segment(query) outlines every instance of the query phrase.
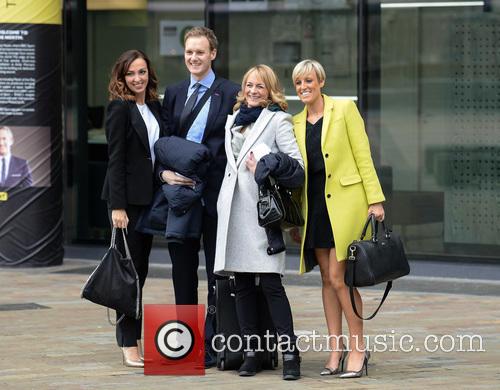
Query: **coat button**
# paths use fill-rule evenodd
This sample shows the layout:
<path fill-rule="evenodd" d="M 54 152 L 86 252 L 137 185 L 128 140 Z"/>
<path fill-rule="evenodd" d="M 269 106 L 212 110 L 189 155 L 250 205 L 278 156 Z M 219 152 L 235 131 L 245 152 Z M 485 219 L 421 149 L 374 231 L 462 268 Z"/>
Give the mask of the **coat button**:
<path fill-rule="evenodd" d="M 228 173 L 228 177 L 232 176 L 231 175 L 231 173 Z"/>
<path fill-rule="evenodd" d="M 328 152 L 326 155 L 325 153 L 325 158 L 328 158 L 329 156 Z"/>
<path fill-rule="evenodd" d="M 331 198 L 331 194 L 327 194 L 327 198 Z"/>
<path fill-rule="evenodd" d="M 331 178 L 331 174 L 328 174 L 328 178 Z"/>

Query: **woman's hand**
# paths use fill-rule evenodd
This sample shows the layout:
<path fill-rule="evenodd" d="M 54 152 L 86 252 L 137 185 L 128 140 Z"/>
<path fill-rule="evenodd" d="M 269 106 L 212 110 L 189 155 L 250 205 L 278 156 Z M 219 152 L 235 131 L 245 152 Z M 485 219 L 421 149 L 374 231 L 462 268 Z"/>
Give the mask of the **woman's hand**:
<path fill-rule="evenodd" d="M 112 209 L 112 214 L 111 218 L 112 218 L 113 227 L 118 228 L 124 229 L 127 228 L 129 221 L 127 214 L 125 210 L 126 209 L 114 209 L 113 211 Z"/>
<path fill-rule="evenodd" d="M 291 239 L 296 243 L 301 244 L 301 238 L 300 229 L 297 227 L 295 227 L 291 229 L 290 228 L 289 232 Z"/>
<path fill-rule="evenodd" d="M 165 182 L 170 185 L 182 185 L 192 187 L 194 187 L 196 183 L 191 179 L 181 175 L 173 171 L 167 170 L 165 170 L 161 172 L 161 176 L 164 182 Z"/>
<path fill-rule="evenodd" d="M 385 216 L 385 212 L 382 203 L 377 203 L 369 206 L 368 211 L 368 215 L 373 214 L 376 220 L 380 222 L 384 221 Z"/>
<path fill-rule="evenodd" d="M 254 156 L 253 152 L 250 152 L 249 156 L 246 161 L 245 164 L 248 170 L 250 170 L 252 174 L 255 174 L 256 167 L 257 163 L 257 161 Z"/>

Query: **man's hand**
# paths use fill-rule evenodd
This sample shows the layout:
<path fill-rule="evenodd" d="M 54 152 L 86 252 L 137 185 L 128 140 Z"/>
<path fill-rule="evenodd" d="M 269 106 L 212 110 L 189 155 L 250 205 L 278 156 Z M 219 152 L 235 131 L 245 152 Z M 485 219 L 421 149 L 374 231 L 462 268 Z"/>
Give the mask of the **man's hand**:
<path fill-rule="evenodd" d="M 161 176 L 164 182 L 171 185 L 181 185 L 185 186 L 194 187 L 196 183 L 193 180 L 179 174 L 173 171 L 167 170 L 165 170 L 161 172 Z"/>

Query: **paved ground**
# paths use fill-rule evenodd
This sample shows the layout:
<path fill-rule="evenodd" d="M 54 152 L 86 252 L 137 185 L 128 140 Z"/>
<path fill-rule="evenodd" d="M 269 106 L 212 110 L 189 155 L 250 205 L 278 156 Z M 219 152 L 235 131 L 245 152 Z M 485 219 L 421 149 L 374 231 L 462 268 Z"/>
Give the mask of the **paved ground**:
<path fill-rule="evenodd" d="M 279 389 L 340 387 L 350 389 L 418 389 L 435 387 L 442 388 L 500 388 L 500 382 L 500 309 L 499 282 L 494 280 L 471 280 L 440 277 L 409 278 L 396 284 L 381 312 L 374 320 L 366 322 L 366 331 L 372 343 L 378 334 L 377 347 L 387 351 L 373 352 L 369 367 L 369 376 L 356 380 L 342 380 L 335 378 L 323 378 L 318 375 L 327 353 L 309 352 L 303 354 L 303 379 L 293 383 L 282 381 L 279 370 L 263 372 L 252 378 L 240 378 L 233 372 L 221 372 L 214 369 L 207 370 L 204 377 L 143 376 L 141 370 L 126 368 L 121 363 L 121 356 L 114 340 L 114 331 L 107 322 L 105 310 L 79 298 L 80 289 L 94 263 L 82 260 L 68 259 L 63 266 L 40 269 L 0 269 L 0 344 L 3 348 L 0 354 L 0 389 L 113 389 L 122 388 L 153 389 L 201 388 L 240 389 L 275 388 Z M 299 284 L 297 277 L 286 275 L 287 290 L 292 306 L 297 331 L 303 334 L 315 330 L 324 335 L 325 329 L 321 303 L 318 274 L 312 274 Z M 145 303 L 173 303 L 169 266 L 153 266 L 145 290 Z M 425 351 L 424 341 L 431 334 L 441 339 L 445 351 Z M 460 351 L 459 336 L 478 335 L 471 348 L 477 351 Z M 367 308 L 375 306 L 381 290 L 364 290 L 363 294 Z M 426 346 L 432 350 L 437 346 L 433 336 Z M 469 350 L 469 342 L 465 338 L 461 350 Z M 43 308 L 29 308 L 30 303 L 43 306 Z M 403 352 L 412 346 L 413 352 Z M 414 338 L 413 344 L 408 341 L 410 336 Z"/>

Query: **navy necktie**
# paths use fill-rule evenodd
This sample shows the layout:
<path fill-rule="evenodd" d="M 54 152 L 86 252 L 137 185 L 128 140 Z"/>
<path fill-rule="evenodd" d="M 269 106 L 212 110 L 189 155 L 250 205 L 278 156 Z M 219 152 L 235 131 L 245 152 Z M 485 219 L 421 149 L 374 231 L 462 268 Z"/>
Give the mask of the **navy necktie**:
<path fill-rule="evenodd" d="M 180 121 L 180 129 L 183 129 L 186 124 L 186 121 L 193 110 L 195 106 L 197 99 L 199 90 L 202 84 L 198 83 L 197 82 L 194 86 L 195 89 L 187 101 L 185 105 L 181 114 Z"/>
<path fill-rule="evenodd" d="M 3 159 L 2 157 L 2 162 L 1 179 L 1 184 L 5 184 L 4 183 L 6 179 L 6 161 L 5 156 Z"/>

